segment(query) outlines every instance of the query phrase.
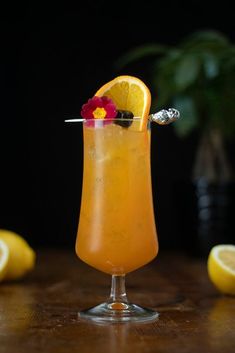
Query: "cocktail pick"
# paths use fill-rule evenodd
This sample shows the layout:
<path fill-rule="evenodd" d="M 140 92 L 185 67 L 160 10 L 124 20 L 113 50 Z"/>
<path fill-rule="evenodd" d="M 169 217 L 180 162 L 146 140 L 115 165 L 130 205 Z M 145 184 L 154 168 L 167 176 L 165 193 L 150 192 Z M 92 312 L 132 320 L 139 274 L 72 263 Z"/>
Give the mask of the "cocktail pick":
<path fill-rule="evenodd" d="M 167 125 L 173 122 L 178 120 L 180 117 L 180 112 L 177 110 L 173 108 L 169 108 L 168 110 L 164 109 L 160 110 L 160 111 L 150 115 L 149 118 L 150 121 L 158 123 L 160 125 Z"/>
<path fill-rule="evenodd" d="M 160 125 L 167 125 L 173 122 L 178 120 L 180 117 L 180 112 L 177 110 L 173 108 L 169 108 L 168 110 L 164 109 L 161 110 L 153 114 L 149 115 L 149 119 L 151 122 L 155 122 L 159 124 Z M 66 122 L 81 122 L 86 121 L 86 119 L 80 118 L 78 118 L 73 119 L 68 119 L 64 121 Z M 135 119 L 137 120 L 141 118 L 135 117 L 134 117 L 134 121 Z"/>

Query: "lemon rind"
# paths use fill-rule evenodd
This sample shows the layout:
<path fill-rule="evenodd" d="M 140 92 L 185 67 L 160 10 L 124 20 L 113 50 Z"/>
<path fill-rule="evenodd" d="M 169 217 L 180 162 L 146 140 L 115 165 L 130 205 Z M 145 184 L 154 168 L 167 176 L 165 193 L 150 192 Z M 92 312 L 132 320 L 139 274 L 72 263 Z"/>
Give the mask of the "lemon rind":
<path fill-rule="evenodd" d="M 230 244 L 224 245 L 226 244 L 220 244 L 220 245 L 213 246 L 215 247 L 211 250 L 211 255 L 214 260 L 215 261 L 217 262 L 220 267 L 221 267 L 226 271 L 235 277 L 235 271 L 233 270 L 224 263 L 219 257 L 219 252 L 223 250 L 232 250 L 230 251 L 234 252 L 234 258 L 235 256 L 235 245 Z"/>
<path fill-rule="evenodd" d="M 9 258 L 9 249 L 7 245 L 4 241 L 0 239 L 0 245 L 1 249 L 3 249 L 1 258 L 0 259 L 0 270 L 3 270 L 7 263 Z"/>

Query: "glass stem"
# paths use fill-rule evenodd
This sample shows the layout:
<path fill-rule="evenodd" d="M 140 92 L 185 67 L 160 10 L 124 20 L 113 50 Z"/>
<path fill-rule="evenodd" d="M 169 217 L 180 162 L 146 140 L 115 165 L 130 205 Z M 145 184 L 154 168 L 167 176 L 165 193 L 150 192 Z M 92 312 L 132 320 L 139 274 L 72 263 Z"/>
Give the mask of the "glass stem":
<path fill-rule="evenodd" d="M 121 303 L 128 304 L 128 301 L 126 293 L 125 284 L 125 275 L 112 275 L 112 280 L 111 291 L 109 301 L 109 303 Z"/>

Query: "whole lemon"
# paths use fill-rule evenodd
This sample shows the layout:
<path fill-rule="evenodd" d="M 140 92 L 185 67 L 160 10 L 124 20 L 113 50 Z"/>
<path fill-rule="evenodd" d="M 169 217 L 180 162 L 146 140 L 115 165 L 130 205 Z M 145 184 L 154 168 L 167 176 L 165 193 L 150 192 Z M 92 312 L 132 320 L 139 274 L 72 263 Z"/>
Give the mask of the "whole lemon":
<path fill-rule="evenodd" d="M 8 230 L 0 229 L 0 238 L 7 246 L 9 250 L 9 254 L 8 263 L 7 263 L 3 280 L 13 280 L 22 278 L 23 276 L 34 268 L 36 259 L 36 253 L 22 236 L 14 232 Z"/>

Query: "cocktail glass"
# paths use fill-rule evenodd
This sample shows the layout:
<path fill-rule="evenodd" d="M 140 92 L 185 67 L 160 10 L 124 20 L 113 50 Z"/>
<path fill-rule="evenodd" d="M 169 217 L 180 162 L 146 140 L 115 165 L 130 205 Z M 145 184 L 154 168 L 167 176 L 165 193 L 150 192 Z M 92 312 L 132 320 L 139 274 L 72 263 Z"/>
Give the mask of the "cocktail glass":
<path fill-rule="evenodd" d="M 154 259 L 158 252 L 158 243 L 155 222 L 152 193 L 150 154 L 151 132 L 151 122 L 143 132 L 139 128 L 139 118 L 127 119 L 104 120 L 96 119 L 83 121 L 84 161 L 82 195 L 79 222 L 76 243 L 76 252 L 79 258 L 89 265 L 112 276 L 112 281 L 110 297 L 107 301 L 96 306 L 79 312 L 79 317 L 99 322 L 143 322 L 156 319 L 159 313 L 151 309 L 130 303 L 127 298 L 125 287 L 125 275 L 145 265 Z"/>

